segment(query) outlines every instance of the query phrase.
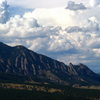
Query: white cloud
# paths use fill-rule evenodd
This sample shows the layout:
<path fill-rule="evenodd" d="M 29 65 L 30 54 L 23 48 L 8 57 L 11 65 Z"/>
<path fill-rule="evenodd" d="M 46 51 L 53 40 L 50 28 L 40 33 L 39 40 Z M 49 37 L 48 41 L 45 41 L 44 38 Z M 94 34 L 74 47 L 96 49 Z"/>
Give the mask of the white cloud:
<path fill-rule="evenodd" d="M 87 9 L 83 4 L 83 3 L 76 4 L 74 1 L 69 1 L 67 6 L 66 9 L 77 11 L 78 10 L 83 10 Z"/>
<path fill-rule="evenodd" d="M 100 0 L 90 0 L 90 6 L 93 7 L 100 5 Z"/>
<path fill-rule="evenodd" d="M 8 0 L 9 3 L 13 5 L 16 5 L 29 8 L 51 8 L 54 7 L 52 8 L 59 7 L 64 7 L 62 6 L 66 5 L 67 0 Z"/>
<path fill-rule="evenodd" d="M 53 8 L 62 7 L 66 7 L 66 5 L 69 0 L 7 0 L 9 4 L 14 5 L 20 6 L 26 8 L 26 7 L 29 8 Z M 87 6 L 89 6 L 94 7 L 91 5 L 94 5 L 94 2 L 98 2 L 95 4 L 98 4 L 99 0 L 93 0 L 95 1 L 91 0 L 71 0 L 77 3 L 75 4 L 80 4 L 81 3 Z"/>
<path fill-rule="evenodd" d="M 26 8 L 53 8 L 62 7 L 66 7 L 67 2 L 69 2 L 69 0 L 7 0 L 9 4 L 17 6 L 20 6 Z M 92 7 L 99 6 L 100 2 L 100 0 L 72 0 L 72 1 L 77 3 L 75 4 L 79 4 L 82 3 L 82 4 L 87 6 L 85 7 L 89 6 L 87 7 Z M 0 0 L 1 1 L 3 0 Z"/>
<path fill-rule="evenodd" d="M 99 33 L 100 31 L 100 25 L 95 17 L 93 16 L 94 17 L 90 17 L 84 25 L 80 27 L 81 26 L 77 26 L 71 27 L 66 28 L 66 31 L 69 33 L 82 32 L 87 33 L 85 32 L 91 33 Z M 92 35 L 93 35 L 94 34 L 92 34 Z"/>
<path fill-rule="evenodd" d="M 0 4 L 3 4 L 1 3 L 6 1 L 4 0 L 0 0 Z"/>
<path fill-rule="evenodd" d="M 42 9 L 34 9 L 36 10 L 31 13 L 26 13 L 24 16 L 30 17 L 30 14 L 32 18 L 33 17 L 38 20 L 41 25 L 46 26 L 62 26 L 60 27 L 64 26 L 62 27 L 66 26 L 64 27 L 71 26 L 75 26 L 76 24 L 81 25 L 81 22 L 79 22 L 77 23 L 78 20 L 80 20 L 80 16 L 79 18 L 80 14 L 82 18 L 83 16 L 82 17 L 83 13 L 82 11 L 82 13 L 78 12 L 76 12 L 64 9 L 65 8 L 58 8 L 46 9 L 40 8 Z M 77 13 L 77 17 L 76 15 Z"/>
<path fill-rule="evenodd" d="M 9 19 L 9 12 L 8 7 L 9 7 L 6 0 L 1 0 L 0 3 L 0 23 L 6 23 Z"/>

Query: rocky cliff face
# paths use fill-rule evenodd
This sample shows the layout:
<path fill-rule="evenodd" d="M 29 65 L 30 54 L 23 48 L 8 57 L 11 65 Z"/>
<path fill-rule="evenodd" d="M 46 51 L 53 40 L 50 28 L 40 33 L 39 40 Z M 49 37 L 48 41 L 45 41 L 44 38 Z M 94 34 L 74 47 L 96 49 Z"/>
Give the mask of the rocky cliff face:
<path fill-rule="evenodd" d="M 88 67 L 82 64 L 76 65 L 74 65 L 70 63 L 69 65 L 65 65 L 65 64 L 56 60 L 50 58 L 46 56 L 39 54 L 36 53 L 22 46 L 18 46 L 12 47 L 6 45 L 2 43 L 0 43 L 0 73 L 4 73 L 17 75 L 29 77 L 30 80 L 37 80 L 41 82 L 55 83 L 62 84 L 75 84 L 92 85 L 96 85 L 100 84 L 100 76 L 91 71 Z"/>

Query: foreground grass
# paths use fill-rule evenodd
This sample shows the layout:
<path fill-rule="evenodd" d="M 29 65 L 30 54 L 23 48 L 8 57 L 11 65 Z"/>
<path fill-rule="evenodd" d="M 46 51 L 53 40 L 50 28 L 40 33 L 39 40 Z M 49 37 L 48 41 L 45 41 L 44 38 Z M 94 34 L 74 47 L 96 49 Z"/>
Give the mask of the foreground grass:
<path fill-rule="evenodd" d="M 100 100 L 100 90 L 86 89 L 79 89 L 66 86 L 67 87 L 63 86 L 56 86 L 52 85 L 54 86 L 46 85 L 47 86 L 43 85 L 32 85 L 18 84 L 8 83 L 4 84 L 2 83 L 3 85 L 2 86 L 4 87 L 0 88 L 0 100 Z"/>

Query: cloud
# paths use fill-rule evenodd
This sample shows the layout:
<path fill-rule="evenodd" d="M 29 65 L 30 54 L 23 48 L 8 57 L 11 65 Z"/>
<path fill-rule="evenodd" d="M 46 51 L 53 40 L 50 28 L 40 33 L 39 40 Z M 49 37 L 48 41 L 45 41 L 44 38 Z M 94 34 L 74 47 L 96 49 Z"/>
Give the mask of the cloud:
<path fill-rule="evenodd" d="M 1 0 L 0 3 L 0 23 L 6 23 L 9 19 L 9 12 L 8 7 L 9 7 L 6 0 Z"/>
<path fill-rule="evenodd" d="M 88 9 L 82 4 L 84 3 L 77 4 L 73 1 L 69 1 L 68 4 L 69 5 L 65 8 L 67 9 L 75 11 L 79 10 L 83 10 Z"/>
<path fill-rule="evenodd" d="M 42 8 L 38 9 L 40 8 L 36 9 L 31 13 L 26 13 L 25 16 L 30 16 L 30 15 L 39 21 L 40 24 L 44 26 L 59 26 L 63 27 L 66 26 L 64 27 L 71 26 L 75 26 L 77 23 L 77 25 L 81 25 L 81 22 L 78 21 L 82 19 L 86 16 L 84 16 L 85 12 L 80 12 L 82 13 L 78 12 L 74 12 L 63 8 L 56 8 L 46 9 Z M 77 13 L 77 17 L 76 15 Z"/>
<path fill-rule="evenodd" d="M 66 31 L 69 33 L 81 32 L 86 33 L 86 32 L 91 33 L 95 33 L 93 32 L 99 33 L 100 31 L 100 25 L 95 17 L 93 16 L 94 17 L 90 17 L 85 24 L 84 27 L 74 26 L 75 27 L 70 27 L 66 28 Z"/>
<path fill-rule="evenodd" d="M 90 0 L 90 6 L 92 7 L 99 6 L 100 4 L 100 0 Z"/>
<path fill-rule="evenodd" d="M 4 0 L 0 0 L 0 4 L 1 4 L 6 1 Z"/>
<path fill-rule="evenodd" d="M 59 7 L 63 7 L 64 5 L 67 1 L 65 0 L 8 0 L 9 3 L 13 5 L 21 6 L 25 8 L 52 8 Z"/>
<path fill-rule="evenodd" d="M 62 7 L 66 7 L 66 3 L 70 0 L 16 0 L 18 1 L 14 0 L 7 0 L 10 5 L 19 6 L 26 8 L 53 8 Z M 83 6 L 84 6 L 88 8 L 89 7 L 94 7 L 99 6 L 100 2 L 100 0 L 71 0 L 76 3 L 75 4 L 79 6 L 81 3 L 82 5 Z"/>
<path fill-rule="evenodd" d="M 10 18 L 11 17 L 17 15 L 22 15 L 22 17 L 24 13 L 29 12 L 31 12 L 35 9 L 30 9 L 17 6 L 9 6 L 7 1 L 5 0 L 0 0 L 0 23 L 1 23 L 5 24 Z"/>

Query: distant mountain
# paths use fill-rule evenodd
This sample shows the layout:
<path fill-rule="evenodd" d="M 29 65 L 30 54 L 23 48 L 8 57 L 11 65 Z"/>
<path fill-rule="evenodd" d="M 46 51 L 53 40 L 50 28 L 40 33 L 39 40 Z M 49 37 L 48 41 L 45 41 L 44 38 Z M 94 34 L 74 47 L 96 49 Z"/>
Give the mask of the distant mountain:
<path fill-rule="evenodd" d="M 22 82 L 27 81 L 36 81 L 44 83 L 52 83 L 66 85 L 78 85 L 76 84 L 83 85 L 100 85 L 100 76 L 92 71 L 85 65 L 84 64 L 74 65 L 71 62 L 69 65 L 65 65 L 64 63 L 58 61 L 43 55 L 39 54 L 27 49 L 26 47 L 20 45 L 20 46 L 11 47 L 1 42 L 0 43 L 0 77 L 0 81 L 11 81 L 15 80 L 15 81 L 20 79 L 20 82 L 22 78 Z"/>

